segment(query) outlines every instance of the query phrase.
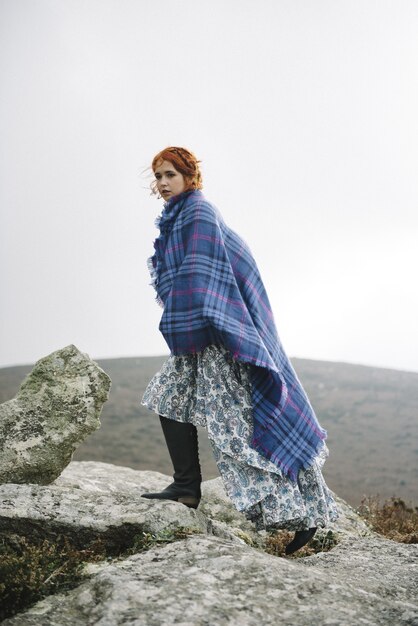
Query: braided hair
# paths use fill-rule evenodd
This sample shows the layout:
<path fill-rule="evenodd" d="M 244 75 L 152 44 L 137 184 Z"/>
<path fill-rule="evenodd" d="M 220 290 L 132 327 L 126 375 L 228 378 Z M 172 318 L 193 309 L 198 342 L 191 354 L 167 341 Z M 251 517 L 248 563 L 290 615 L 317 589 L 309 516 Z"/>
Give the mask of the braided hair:
<path fill-rule="evenodd" d="M 158 153 L 153 159 L 151 166 L 153 171 L 159 166 L 162 161 L 169 161 L 178 172 L 182 174 L 185 180 L 185 190 L 202 189 L 203 185 L 201 172 L 199 166 L 200 162 L 193 153 L 185 148 L 172 146 L 166 148 Z M 151 190 L 154 195 L 158 193 L 156 180 L 151 183 Z"/>

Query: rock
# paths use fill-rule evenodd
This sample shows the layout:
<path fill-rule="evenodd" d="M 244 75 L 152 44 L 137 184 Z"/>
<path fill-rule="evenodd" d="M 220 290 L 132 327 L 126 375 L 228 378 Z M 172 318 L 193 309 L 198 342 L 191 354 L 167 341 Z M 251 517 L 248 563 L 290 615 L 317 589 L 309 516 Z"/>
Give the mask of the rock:
<path fill-rule="evenodd" d="M 72 462 L 50 486 L 0 484 L 0 532 L 16 531 L 26 535 L 41 535 L 51 539 L 64 532 L 79 546 L 100 536 L 115 547 L 128 545 L 131 539 L 140 532 L 157 532 L 180 526 L 196 529 L 227 539 L 239 544 L 244 543 L 260 547 L 264 544 L 265 533 L 256 531 L 253 524 L 237 511 L 223 489 L 221 478 L 205 481 L 202 485 L 202 501 L 197 511 L 169 501 L 147 500 L 139 496 L 146 491 L 160 491 L 173 479 L 158 472 L 140 471 L 105 463 L 91 462 Z M 331 528 L 338 533 L 357 536 L 372 534 L 358 515 L 343 501 L 339 499 L 340 518 Z"/>
<path fill-rule="evenodd" d="M 248 546 L 239 546 L 227 540 L 211 536 L 193 536 L 182 541 L 156 548 L 104 567 L 76 589 L 67 593 L 50 596 L 26 612 L 1 622 L 5 626 L 79 626 L 87 625 L 114 626 L 129 624 L 136 626 L 210 626 L 254 626 L 267 625 L 300 626 L 325 625 L 364 626 L 417 624 L 418 606 L 412 599 L 416 589 L 410 570 L 418 553 L 418 547 L 401 545 L 379 538 L 345 539 L 346 543 L 315 560 L 310 557 L 294 560 L 270 556 Z M 358 573 L 352 566 L 351 552 L 360 557 Z M 332 553 L 332 566 L 328 568 L 324 564 Z M 379 568 L 374 567 L 376 558 L 380 561 Z"/>
<path fill-rule="evenodd" d="M 88 435 L 100 426 L 99 417 L 103 403 L 107 400 L 111 382 L 108 376 L 87 355 L 83 354 L 74 346 L 70 345 L 38 361 L 29 375 L 22 384 L 15 398 L 0 405 L 0 483 L 35 483 L 43 485 L 51 483 L 70 462 L 75 449 Z"/>
<path fill-rule="evenodd" d="M 0 484 L 0 534 L 13 532 L 32 537 L 44 537 L 52 541 L 63 533 L 78 547 L 82 547 L 94 539 L 102 538 L 112 551 L 130 546 L 136 534 L 143 532 L 158 533 L 165 530 L 181 527 L 207 532 L 209 522 L 201 512 L 172 501 L 159 501 L 142 498 L 140 494 L 154 488 L 158 489 L 167 484 L 167 477 L 155 472 L 141 472 L 104 463 L 84 462 L 72 462 L 54 484 L 48 486 Z"/>
<path fill-rule="evenodd" d="M 355 511 L 351 506 L 331 490 L 331 492 L 337 504 L 340 516 L 337 521 L 329 524 L 329 529 L 335 531 L 340 535 L 353 536 L 370 536 L 374 534 L 365 522 Z"/>
<path fill-rule="evenodd" d="M 72 462 L 50 486 L 5 484 L 0 486 L 0 533 L 16 532 L 30 536 L 41 536 L 52 540 L 63 532 L 77 545 L 81 546 L 96 538 L 103 538 L 114 548 L 127 546 L 138 532 L 157 532 L 178 527 L 186 527 L 210 533 L 240 544 L 244 543 L 260 547 L 264 544 L 265 533 L 256 531 L 254 525 L 235 509 L 225 492 L 220 478 L 206 481 L 202 484 L 202 501 L 197 511 L 171 501 L 149 500 L 141 497 L 141 493 L 148 491 L 161 491 L 172 479 L 158 472 L 140 471 L 105 463 L 91 462 Z M 353 536 L 372 534 L 358 515 L 343 501 L 339 499 L 340 518 L 331 528 L 339 534 Z"/>
<path fill-rule="evenodd" d="M 72 461 L 54 482 L 54 486 L 65 487 L 79 489 L 85 492 L 110 493 L 117 493 L 129 495 L 135 497 L 146 491 L 160 491 L 170 483 L 173 479 L 159 472 L 153 471 L 137 471 L 128 467 L 118 466 L 109 463 L 86 461 L 77 462 Z"/>
<path fill-rule="evenodd" d="M 129 545 L 135 535 L 142 531 L 154 533 L 185 527 L 201 533 L 125 558 L 88 565 L 84 581 L 71 591 L 49 596 L 24 612 L 1 623 L 6 626 L 62 626 L 85 625 L 116 626 L 129 623 L 133 626 L 211 626 L 258 626 L 262 625 L 305 626 L 418 625 L 417 580 L 418 546 L 395 543 L 371 532 L 351 507 L 338 498 L 341 517 L 334 525 L 340 541 L 332 550 L 301 558 L 283 558 L 270 555 L 261 550 L 263 536 L 233 506 L 225 494 L 220 478 L 205 482 L 202 487 L 203 497 L 199 509 L 195 511 L 175 502 L 143 499 L 140 492 L 163 489 L 172 479 L 157 472 L 145 472 L 94 462 L 71 462 L 52 486 L 0 484 L 0 533 L 21 533 L 52 538 L 62 532 L 80 545 L 98 536 L 111 546 Z"/>

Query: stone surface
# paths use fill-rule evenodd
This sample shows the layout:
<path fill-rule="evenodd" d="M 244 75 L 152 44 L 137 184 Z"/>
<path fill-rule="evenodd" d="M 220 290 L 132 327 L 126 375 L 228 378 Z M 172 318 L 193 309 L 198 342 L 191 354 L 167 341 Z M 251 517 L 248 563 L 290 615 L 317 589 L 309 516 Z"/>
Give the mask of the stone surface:
<path fill-rule="evenodd" d="M 64 534 L 80 547 L 97 538 L 102 538 L 113 548 L 129 546 L 135 535 L 144 532 L 158 533 L 164 530 L 185 527 L 207 532 L 209 520 L 201 513 L 176 502 L 142 499 L 140 493 L 154 488 L 158 490 L 167 484 L 167 477 L 153 472 L 142 472 L 102 463 L 84 462 L 73 462 L 53 484 L 49 486 L 0 484 L 0 533 L 14 532 L 31 536 L 41 536 L 52 540 L 59 535 Z"/>
<path fill-rule="evenodd" d="M 72 462 L 55 482 L 55 486 L 72 487 L 88 492 L 124 494 L 130 498 L 137 498 L 142 492 L 159 492 L 172 482 L 172 478 L 155 471 L 136 471 L 129 468 L 94 462 Z M 249 540 L 256 544 L 261 543 L 260 533 L 255 530 L 253 524 L 246 520 L 245 516 L 237 511 L 225 493 L 221 478 L 212 479 L 202 484 L 202 499 L 198 509 L 199 514 L 203 514 L 208 521 L 212 533 L 218 536 L 231 539 L 241 543 Z M 150 503 L 162 504 L 155 500 Z M 141 499 L 141 507 L 145 500 Z M 181 510 L 186 509 L 182 505 Z"/>
<path fill-rule="evenodd" d="M 103 403 L 107 400 L 111 382 L 106 373 L 86 355 L 82 353 L 74 346 L 70 345 L 38 361 L 24 382 L 15 398 L 0 405 L 0 483 L 24 483 L 49 484 L 58 476 L 71 460 L 74 450 L 88 435 L 100 426 L 99 417 Z"/>
<path fill-rule="evenodd" d="M 52 485 L 0 485 L 0 532 L 38 533 L 50 537 L 62 531 L 81 542 L 97 536 L 122 545 L 140 531 L 154 532 L 179 527 L 195 528 L 199 534 L 126 558 L 91 565 L 86 568 L 86 579 L 75 590 L 50 596 L 19 615 L 2 622 L 5 626 L 46 626 L 101 625 L 162 626 L 175 624 L 183 626 L 253 626 L 268 625 L 299 626 L 418 625 L 417 586 L 418 546 L 395 543 L 371 532 L 354 511 L 344 501 L 338 500 L 341 516 L 334 526 L 340 542 L 330 551 L 303 558 L 282 558 L 269 555 L 260 549 L 262 533 L 257 533 L 243 515 L 236 511 L 224 493 L 220 478 L 203 483 L 203 499 L 197 512 L 177 503 L 143 499 L 139 493 L 165 487 L 172 479 L 156 472 L 141 472 L 102 463 L 72 462 Z M 253 546 L 242 538 L 251 538 Z"/>
<path fill-rule="evenodd" d="M 296 560 L 273 557 L 248 546 L 239 546 L 227 540 L 211 536 L 195 536 L 107 565 L 76 589 L 68 593 L 49 597 L 26 612 L 3 622 L 4 626 L 62 626 L 85 625 L 116 626 L 127 624 L 134 626 L 169 626 L 176 624 L 183 626 L 254 626 L 280 624 L 284 626 L 343 625 L 410 625 L 418 623 L 418 606 L 412 599 L 417 588 L 412 575 L 418 553 L 418 547 L 401 545 L 378 538 L 346 539 L 330 553 Z M 332 554 L 332 566 L 323 566 Z M 352 568 L 353 556 L 356 569 Z M 379 567 L 374 566 L 378 557 Z"/>
<path fill-rule="evenodd" d="M 104 537 L 115 546 L 126 546 L 134 535 L 142 531 L 156 533 L 171 528 L 182 526 L 200 530 L 240 544 L 245 543 L 261 547 L 265 533 L 256 531 L 253 524 L 235 509 L 225 492 L 220 478 L 204 482 L 202 486 L 202 501 L 197 511 L 171 501 L 149 500 L 141 497 L 141 493 L 148 491 L 160 491 L 173 479 L 158 472 L 133 470 L 129 468 L 94 462 L 72 462 L 50 486 L 5 484 L 0 486 L 0 532 L 18 532 L 31 535 L 40 534 L 51 539 L 64 532 L 77 544 L 83 545 L 86 541 L 99 537 Z M 334 531 L 356 536 L 370 534 L 365 524 L 348 505 L 340 500 L 341 517 L 332 527 Z"/>

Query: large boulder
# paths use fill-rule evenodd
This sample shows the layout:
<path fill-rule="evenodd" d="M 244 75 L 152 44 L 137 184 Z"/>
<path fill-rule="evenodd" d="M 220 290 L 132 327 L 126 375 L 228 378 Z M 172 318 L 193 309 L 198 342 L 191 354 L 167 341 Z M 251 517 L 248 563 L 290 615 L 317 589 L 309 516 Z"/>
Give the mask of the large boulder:
<path fill-rule="evenodd" d="M 144 500 L 139 497 L 140 491 L 163 487 L 169 479 L 158 473 L 137 471 L 94 463 L 71 463 L 54 485 L 34 488 L 30 496 L 26 486 L 16 486 L 15 500 L 9 505 L 8 501 L 13 495 L 9 485 L 0 486 L 0 518 L 5 526 L 15 528 L 18 520 L 43 520 L 39 527 L 46 531 L 61 523 L 68 530 L 78 528 L 81 534 L 92 525 L 93 506 L 97 506 L 96 531 L 113 526 L 137 532 L 140 527 L 151 529 L 173 528 L 173 524 L 200 529 L 200 533 L 129 557 L 90 565 L 86 571 L 86 579 L 75 589 L 47 597 L 24 612 L 1 623 L 5 626 L 118 626 L 124 624 L 139 626 L 204 626 L 215 624 L 222 626 L 257 626 L 261 625 L 306 626 L 411 625 L 418 624 L 418 606 L 416 600 L 418 546 L 399 544 L 369 532 L 364 536 L 364 528 L 355 524 L 356 513 L 352 510 L 347 521 L 348 504 L 342 512 L 342 531 L 339 544 L 330 551 L 303 558 L 282 558 L 270 555 L 240 540 L 233 533 L 247 531 L 243 516 L 238 513 L 228 521 L 220 483 L 212 481 L 203 485 L 202 511 L 195 512 L 178 503 Z M 231 538 L 212 535 L 213 524 L 223 524 L 230 529 Z M 61 493 L 52 505 L 45 496 Z M 27 505 L 12 513 L 25 497 Z"/>
<path fill-rule="evenodd" d="M 157 534 L 163 531 L 185 528 L 207 533 L 209 521 L 201 512 L 172 501 L 159 501 L 140 498 L 143 491 L 160 490 L 169 480 L 158 472 L 139 472 L 128 468 L 93 462 L 72 462 L 54 484 L 48 486 L 0 484 L 0 535 L 15 533 L 33 538 L 45 538 L 51 541 L 64 534 L 74 545 L 80 548 L 97 538 L 105 541 L 111 552 L 129 546 L 137 535 L 143 532 Z"/>
<path fill-rule="evenodd" d="M 117 626 L 128 623 L 137 626 L 203 626 L 208 624 L 253 626 L 280 624 L 284 626 L 341 625 L 418 625 L 418 606 L 416 600 L 418 546 L 395 543 L 371 532 L 350 506 L 338 499 L 340 518 L 333 526 L 340 540 L 332 550 L 300 558 L 283 558 L 267 554 L 263 549 L 263 532 L 257 532 L 241 513 L 236 512 L 225 494 L 220 479 L 203 482 L 203 499 L 197 512 L 176 502 L 143 499 L 141 492 L 162 489 L 171 479 L 157 472 L 143 472 L 102 463 L 72 462 L 51 486 L 0 484 L 0 536 L 19 534 L 49 538 L 64 535 L 80 546 L 98 537 L 111 548 L 128 547 L 139 533 L 168 533 L 182 527 L 196 533 L 131 556 L 91 564 L 85 568 L 85 577 L 75 589 L 49 596 L 25 611 L 1 623 L 7 626 L 61 626 L 86 625 Z"/>
<path fill-rule="evenodd" d="M 56 479 L 71 460 L 74 450 L 88 435 L 100 426 L 99 416 L 104 402 L 107 400 L 111 383 L 110 378 L 98 365 L 74 346 L 70 345 L 38 361 L 24 382 L 15 398 L 0 405 L 0 483 L 34 483 L 45 485 Z"/>
<path fill-rule="evenodd" d="M 100 462 L 72 462 L 50 486 L 5 484 L 0 486 L 0 533 L 17 532 L 26 536 L 40 536 L 52 540 L 63 533 L 80 547 L 93 539 L 102 538 L 113 548 L 128 546 L 135 535 L 141 532 L 157 533 L 182 527 L 206 532 L 239 544 L 248 544 L 260 547 L 264 546 L 266 533 L 257 531 L 252 523 L 236 510 L 224 490 L 221 478 L 205 481 L 202 485 L 202 500 L 197 512 L 175 502 L 152 500 L 141 498 L 141 494 L 147 491 L 161 491 L 172 479 L 158 472 L 140 471 Z M 322 533 L 331 530 L 338 536 L 360 537 L 373 534 L 350 506 L 338 498 L 340 518 Z"/>

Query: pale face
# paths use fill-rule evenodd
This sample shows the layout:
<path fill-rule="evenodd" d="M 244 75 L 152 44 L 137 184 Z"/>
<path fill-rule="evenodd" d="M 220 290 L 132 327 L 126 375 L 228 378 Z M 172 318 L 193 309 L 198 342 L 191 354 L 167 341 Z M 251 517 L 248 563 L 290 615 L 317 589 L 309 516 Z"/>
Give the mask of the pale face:
<path fill-rule="evenodd" d="M 164 160 L 158 165 L 154 171 L 154 173 L 157 183 L 157 187 L 160 194 L 167 202 L 171 197 L 179 194 L 185 190 L 186 184 L 185 180 L 182 174 L 176 170 L 171 162 Z"/>

